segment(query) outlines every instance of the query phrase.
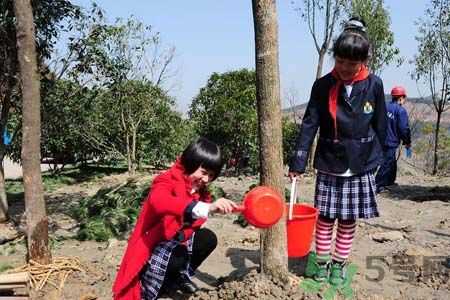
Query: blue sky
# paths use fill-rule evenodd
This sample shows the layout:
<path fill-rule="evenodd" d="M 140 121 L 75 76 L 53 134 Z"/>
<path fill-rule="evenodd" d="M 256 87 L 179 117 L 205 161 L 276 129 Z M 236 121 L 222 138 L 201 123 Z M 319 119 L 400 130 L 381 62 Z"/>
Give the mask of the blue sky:
<path fill-rule="evenodd" d="M 109 20 L 113 21 L 117 17 L 126 17 L 133 15 L 145 23 L 153 26 L 155 30 L 160 32 L 164 43 L 176 47 L 176 57 L 175 64 L 179 70 L 176 86 L 169 91 L 177 100 L 178 111 L 186 112 L 191 101 L 213 72 L 224 72 L 241 68 L 254 68 L 254 39 L 251 0 L 195 0 L 191 1 L 169 0 L 97 0 L 97 4 L 104 9 Z M 297 104 L 307 101 L 311 86 L 314 80 L 317 61 L 317 54 L 314 48 L 312 39 L 308 32 L 305 24 L 294 10 L 290 0 L 278 0 L 277 4 L 279 28 L 279 45 L 281 88 L 282 99 L 290 91 L 294 91 L 297 96 Z M 385 0 L 385 5 L 389 9 L 392 23 L 391 28 L 395 36 L 395 43 L 406 61 L 401 67 L 391 66 L 386 68 L 381 75 L 385 86 L 385 92 L 388 93 L 393 85 L 401 84 L 406 87 L 409 97 L 427 93 L 423 88 L 419 91 L 415 82 L 409 78 L 412 67 L 407 61 L 418 51 L 415 36 L 416 29 L 414 22 L 422 15 L 429 0 Z M 333 61 L 328 56 L 323 71 L 324 75 L 332 69 Z M 86 7 L 90 5 L 91 1 L 77 0 L 73 3 Z M 283 107 L 289 106 L 288 101 L 283 101 Z"/>

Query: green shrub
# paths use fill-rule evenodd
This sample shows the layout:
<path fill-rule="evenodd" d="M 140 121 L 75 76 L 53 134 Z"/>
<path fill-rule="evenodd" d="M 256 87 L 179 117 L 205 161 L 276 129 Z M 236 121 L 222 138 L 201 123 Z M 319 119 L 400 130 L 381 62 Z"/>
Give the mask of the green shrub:
<path fill-rule="evenodd" d="M 99 190 L 94 196 L 83 199 L 77 206 L 72 208 L 72 216 L 80 222 L 80 228 L 77 235 L 77 239 L 84 240 L 106 241 L 112 237 L 123 238 L 126 232 L 130 230 L 134 224 L 139 213 L 142 201 L 148 193 L 148 185 L 140 185 L 132 179 L 126 182 L 115 186 Z"/>

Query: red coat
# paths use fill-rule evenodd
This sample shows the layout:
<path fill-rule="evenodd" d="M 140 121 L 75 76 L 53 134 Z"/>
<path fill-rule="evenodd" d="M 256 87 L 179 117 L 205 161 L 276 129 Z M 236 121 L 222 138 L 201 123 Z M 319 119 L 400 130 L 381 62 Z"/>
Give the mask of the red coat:
<path fill-rule="evenodd" d="M 205 191 L 200 193 L 191 194 L 192 186 L 190 181 L 184 173 L 182 165 L 178 161 L 170 169 L 156 177 L 153 182 L 152 187 L 145 201 L 133 232 L 128 241 L 128 245 L 120 266 L 113 288 L 114 300 L 141 300 L 140 293 L 141 288 L 140 285 L 139 273 L 152 254 L 153 249 L 160 241 L 172 239 L 183 226 L 184 212 L 189 203 L 195 200 L 199 200 L 207 202 L 211 202 L 211 198 L 209 193 Z M 206 219 L 198 219 L 190 226 L 183 228 L 185 240 L 190 238 L 195 230 L 199 229 Z"/>

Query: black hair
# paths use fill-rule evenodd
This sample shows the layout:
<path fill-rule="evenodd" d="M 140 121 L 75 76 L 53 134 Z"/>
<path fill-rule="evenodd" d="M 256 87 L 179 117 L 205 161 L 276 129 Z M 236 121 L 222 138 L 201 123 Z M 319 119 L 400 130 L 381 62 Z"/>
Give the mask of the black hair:
<path fill-rule="evenodd" d="M 334 57 L 338 57 L 358 61 L 365 61 L 369 58 L 370 44 L 366 33 L 365 22 L 361 19 L 357 17 L 353 17 L 345 23 L 343 32 L 342 32 L 334 43 L 333 48 L 333 53 Z"/>
<path fill-rule="evenodd" d="M 185 170 L 188 175 L 194 173 L 199 167 L 203 167 L 205 169 L 214 173 L 214 177 L 213 180 L 218 177 L 222 168 L 223 164 L 221 153 L 219 146 L 215 143 L 201 136 L 186 147 L 181 156 L 181 163 Z"/>
<path fill-rule="evenodd" d="M 403 95 L 401 96 L 391 96 L 391 101 L 394 102 L 398 102 L 398 101 L 401 97 L 405 97 Z"/>

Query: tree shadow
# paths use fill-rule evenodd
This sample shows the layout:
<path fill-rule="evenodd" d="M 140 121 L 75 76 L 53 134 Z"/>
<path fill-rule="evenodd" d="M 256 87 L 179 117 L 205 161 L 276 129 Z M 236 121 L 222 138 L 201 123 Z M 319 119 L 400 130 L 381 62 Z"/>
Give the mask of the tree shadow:
<path fill-rule="evenodd" d="M 258 250 L 254 250 L 238 248 L 229 248 L 226 252 L 226 257 L 229 257 L 231 265 L 235 268 L 238 269 L 242 269 L 246 268 L 246 260 L 248 260 L 252 263 L 258 265 L 259 265 L 260 261 L 260 254 Z"/>
<path fill-rule="evenodd" d="M 362 220 L 361 219 L 360 223 L 364 223 L 365 225 L 369 226 L 386 230 L 391 231 L 404 231 L 410 229 L 406 226 L 402 226 L 396 227 L 392 226 L 388 226 L 381 224 L 376 223 L 372 223 Z"/>
<path fill-rule="evenodd" d="M 260 259 L 260 254 L 259 250 L 255 250 L 238 248 L 228 248 L 225 255 L 229 257 L 231 265 L 236 269 L 229 274 L 229 275 L 223 278 L 218 278 L 218 284 L 222 284 L 223 282 L 243 277 L 251 271 L 255 269 L 259 269 Z"/>
<path fill-rule="evenodd" d="M 254 269 L 259 269 L 259 259 L 260 255 L 258 250 L 253 250 L 238 248 L 229 248 L 226 252 L 225 256 L 229 257 L 231 265 L 236 268 L 227 275 L 217 278 L 205 272 L 198 270 L 197 269 L 195 277 L 200 281 L 210 286 L 216 287 L 224 283 L 224 282 L 231 281 L 244 276 Z"/>
<path fill-rule="evenodd" d="M 77 168 L 71 169 L 64 171 L 60 174 L 53 175 L 51 174 L 47 174 L 43 175 L 45 181 L 46 176 L 49 178 L 61 176 L 62 175 L 73 179 L 73 183 L 79 183 L 92 180 L 99 177 L 125 173 L 128 169 L 123 167 L 103 166 L 99 166 L 85 165 L 86 166 L 81 166 Z"/>
<path fill-rule="evenodd" d="M 53 196 L 47 196 L 45 197 L 47 208 L 47 212 L 49 215 L 57 213 L 64 214 L 69 216 L 73 216 L 72 210 L 75 205 L 84 198 L 89 197 L 89 194 L 85 192 L 73 192 L 71 193 L 61 193 L 57 195 Z"/>
<path fill-rule="evenodd" d="M 12 221 L 16 224 L 20 223 L 20 219 L 22 215 L 23 215 L 25 211 L 24 194 L 23 192 L 15 192 L 13 193 L 7 192 L 7 197 L 9 206 L 8 207 L 8 215 Z"/>
<path fill-rule="evenodd" d="M 217 278 L 213 276 L 208 273 L 200 271 L 201 270 L 196 270 L 195 277 L 196 278 L 206 284 L 211 286 L 215 286 L 217 283 Z"/>
<path fill-rule="evenodd" d="M 170 300 L 168 299 L 175 300 L 186 300 L 190 298 L 192 296 L 189 294 L 184 294 L 181 292 L 177 290 L 176 291 L 172 291 L 164 293 L 158 297 L 158 299 L 163 300 Z"/>
<path fill-rule="evenodd" d="M 78 202 L 80 200 L 88 196 L 88 194 L 83 192 L 60 194 L 56 196 L 45 196 L 46 207 L 47 215 L 51 217 L 52 215 L 57 214 L 61 214 L 65 215 L 70 218 L 72 218 L 73 214 L 72 212 L 73 208 Z M 14 201 L 9 201 L 8 214 L 10 218 L 17 227 L 24 221 L 22 216 L 24 215 L 25 211 L 25 205 L 23 192 L 19 192 L 17 193 L 7 193 L 8 200 L 12 199 Z M 60 228 L 56 222 L 52 222 L 50 217 L 49 231 L 53 232 Z M 75 224 L 79 221 L 74 220 Z"/>
<path fill-rule="evenodd" d="M 85 182 L 90 181 L 94 179 L 112 175 L 122 174 L 127 172 L 127 168 L 122 167 L 104 166 L 87 165 L 85 166 L 73 167 L 65 169 L 60 172 L 54 174 L 48 171 L 42 173 L 42 180 L 45 190 L 50 189 L 54 186 L 71 185 Z M 9 183 L 15 191 L 12 193 L 16 193 L 18 189 L 23 192 L 23 180 L 20 176 L 20 178 L 10 179 L 6 180 L 7 185 Z"/>
<path fill-rule="evenodd" d="M 440 237 L 450 238 L 450 235 L 445 233 L 440 232 L 433 230 L 425 230 L 428 232 Z"/>
<path fill-rule="evenodd" d="M 408 200 L 416 202 L 435 201 L 450 202 L 450 186 L 431 186 L 409 185 L 396 185 L 388 188 L 387 195 L 397 200 Z"/>

